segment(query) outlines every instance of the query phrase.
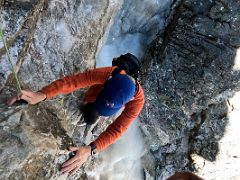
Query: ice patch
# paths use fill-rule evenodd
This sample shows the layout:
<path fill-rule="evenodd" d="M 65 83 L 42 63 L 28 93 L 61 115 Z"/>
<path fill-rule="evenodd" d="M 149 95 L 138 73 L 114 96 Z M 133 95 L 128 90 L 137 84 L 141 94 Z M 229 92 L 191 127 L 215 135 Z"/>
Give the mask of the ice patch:
<path fill-rule="evenodd" d="M 212 162 L 208 161 L 201 157 L 197 155 L 193 155 L 192 157 L 196 166 L 199 170 L 198 175 L 206 179 L 226 180 L 227 179 L 235 180 L 239 179 L 240 175 L 239 166 L 240 168 L 240 150 L 239 152 L 240 146 L 240 140 L 239 131 L 240 123 L 239 119 L 240 115 L 240 107 L 239 102 L 240 96 L 240 92 L 238 92 L 229 101 L 233 108 L 233 111 L 229 113 L 228 118 L 229 118 L 229 122 L 227 126 L 226 127 L 223 138 L 219 141 L 219 153 L 218 153 L 216 161 Z"/>
<path fill-rule="evenodd" d="M 234 63 L 233 70 L 238 71 L 240 70 L 240 49 L 239 47 L 236 51 L 235 62 Z"/>
<path fill-rule="evenodd" d="M 75 38 L 71 36 L 71 34 L 68 26 L 65 21 L 61 21 L 57 23 L 55 29 L 58 42 L 61 49 L 63 51 L 67 53 L 72 47 L 73 43 L 74 45 L 75 39 Z"/>
<path fill-rule="evenodd" d="M 123 179 L 130 180 L 134 179 L 138 180 L 143 178 L 141 170 L 142 171 L 140 158 L 141 158 L 144 152 L 144 148 L 141 133 L 138 126 L 138 120 L 136 119 L 130 126 L 126 133 L 112 145 L 108 147 L 105 151 L 101 152 L 97 158 L 101 159 L 102 163 L 95 167 L 97 168 L 85 172 L 90 176 L 95 178 L 95 180 L 106 179 L 122 180 Z"/>
<path fill-rule="evenodd" d="M 144 56 L 143 55 L 143 48 L 142 44 L 144 43 L 145 36 L 140 33 L 137 33 L 133 34 L 128 34 L 122 37 L 114 38 L 113 37 L 111 43 L 107 44 L 104 45 L 101 50 L 97 56 L 96 65 L 98 67 L 111 66 L 112 60 L 114 57 L 118 57 L 122 54 L 131 53 L 138 57 Z"/>

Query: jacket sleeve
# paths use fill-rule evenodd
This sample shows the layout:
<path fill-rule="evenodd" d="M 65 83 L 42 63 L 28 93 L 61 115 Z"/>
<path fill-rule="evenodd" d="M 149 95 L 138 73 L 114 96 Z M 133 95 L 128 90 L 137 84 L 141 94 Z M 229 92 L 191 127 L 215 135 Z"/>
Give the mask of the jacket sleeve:
<path fill-rule="evenodd" d="M 128 128 L 128 127 L 134 119 L 138 116 L 142 109 L 144 104 L 144 96 L 142 88 L 141 88 L 139 84 L 140 89 L 139 92 L 136 93 L 134 100 L 131 101 L 125 105 L 125 108 L 119 117 L 110 125 L 108 127 L 104 132 L 100 134 L 98 138 L 93 142 L 96 146 L 97 148 L 97 152 L 98 152 L 104 149 L 111 144 L 123 134 Z"/>
<path fill-rule="evenodd" d="M 49 99 L 60 94 L 67 94 L 71 92 L 80 88 L 84 88 L 90 86 L 100 84 L 104 84 L 105 82 L 111 74 L 112 70 L 113 67 L 106 67 L 102 68 L 98 68 L 74 75 L 67 76 L 61 79 L 57 80 L 53 82 L 47 86 L 41 89 L 40 92 L 46 94 L 47 98 L 48 99 Z"/>

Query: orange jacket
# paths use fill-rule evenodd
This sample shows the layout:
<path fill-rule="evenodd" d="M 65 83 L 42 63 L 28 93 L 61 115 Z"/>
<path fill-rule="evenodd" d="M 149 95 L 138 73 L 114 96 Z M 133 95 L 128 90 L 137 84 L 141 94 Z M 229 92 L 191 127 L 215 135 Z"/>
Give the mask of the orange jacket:
<path fill-rule="evenodd" d="M 60 94 L 66 94 L 71 92 L 80 88 L 91 87 L 86 93 L 84 99 L 85 102 L 93 102 L 96 98 L 99 93 L 102 89 L 104 84 L 111 74 L 115 67 L 104 67 L 102 68 L 98 68 L 74 75 L 67 76 L 62 79 L 57 80 L 53 82 L 47 86 L 43 88 L 40 91 L 46 94 L 48 100 L 49 99 Z M 102 133 L 99 136 L 94 142 L 97 148 L 97 152 L 102 150 L 111 144 L 125 132 L 133 120 L 138 116 L 142 109 L 144 104 L 144 94 L 142 89 L 139 83 L 137 81 L 137 88 L 133 99 L 126 104 L 124 109 L 120 116 Z"/>

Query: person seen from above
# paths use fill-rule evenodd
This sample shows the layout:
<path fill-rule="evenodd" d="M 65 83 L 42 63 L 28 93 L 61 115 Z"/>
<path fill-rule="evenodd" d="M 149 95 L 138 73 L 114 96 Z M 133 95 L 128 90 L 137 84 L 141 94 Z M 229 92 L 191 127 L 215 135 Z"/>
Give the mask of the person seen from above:
<path fill-rule="evenodd" d="M 84 162 L 92 155 L 100 152 L 116 141 L 128 128 L 131 123 L 135 120 L 143 108 L 144 102 L 144 93 L 140 84 L 139 80 L 141 73 L 141 64 L 137 57 L 136 57 L 130 53 L 128 53 L 113 59 L 112 66 L 92 69 L 85 72 L 67 76 L 61 79 L 55 81 L 44 87 L 40 90 L 36 92 L 29 90 L 22 90 L 17 96 L 10 98 L 7 105 L 11 105 L 20 100 L 24 100 L 33 105 L 45 100 L 50 99 L 60 94 L 67 94 L 79 89 L 89 87 L 83 99 L 84 108 L 82 113 L 84 120 L 87 124 L 94 124 L 101 115 L 107 117 L 113 115 L 123 108 L 123 110 L 119 116 L 108 126 L 106 130 L 99 135 L 95 140 L 88 145 L 77 147 L 69 147 L 70 151 L 75 152 L 75 156 L 74 156 L 61 165 L 61 172 L 65 173 L 72 174 L 81 167 Z"/>

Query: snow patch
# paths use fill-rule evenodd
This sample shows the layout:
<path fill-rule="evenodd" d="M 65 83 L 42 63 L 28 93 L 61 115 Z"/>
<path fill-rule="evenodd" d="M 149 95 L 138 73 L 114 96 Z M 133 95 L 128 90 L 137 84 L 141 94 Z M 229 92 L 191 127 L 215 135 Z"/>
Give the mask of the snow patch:
<path fill-rule="evenodd" d="M 116 37 L 113 37 L 111 43 L 107 44 L 104 45 L 99 53 L 97 57 L 96 64 L 97 67 L 111 66 L 112 64 L 112 60 L 114 57 L 118 57 L 122 54 L 131 53 L 138 57 L 139 57 L 143 56 L 143 52 L 144 52 L 142 44 L 144 43 L 144 36 L 140 33 L 136 33 L 134 34 L 128 34 L 124 36 L 115 38 Z"/>
<path fill-rule="evenodd" d="M 220 150 L 218 154 L 215 162 L 212 162 L 208 161 L 201 157 L 197 155 L 193 155 L 192 157 L 197 168 L 198 168 L 198 172 L 197 174 L 205 179 L 214 180 L 227 180 L 225 179 L 232 180 L 238 180 L 240 176 L 240 170 L 239 172 L 240 162 L 239 160 L 240 156 L 240 140 L 239 131 L 240 123 L 239 119 L 240 115 L 240 107 L 239 102 L 240 96 L 240 92 L 238 92 L 229 101 L 234 110 L 228 114 L 229 121 L 228 125 L 226 127 L 223 138 L 219 141 L 219 148 Z"/>
<path fill-rule="evenodd" d="M 67 53 L 72 47 L 73 43 L 74 45 L 75 39 L 75 38 L 71 36 L 71 34 L 68 26 L 65 21 L 59 21 L 56 25 L 55 29 L 58 42 L 59 42 L 59 47 L 60 45 L 61 50 Z"/>
<path fill-rule="evenodd" d="M 105 151 L 101 152 L 97 158 L 101 159 L 102 163 L 95 168 L 90 171 L 86 172 L 89 176 L 94 177 L 95 180 L 106 179 L 122 180 L 123 179 L 130 180 L 134 179 L 138 180 L 143 178 L 142 175 L 142 171 L 140 158 L 141 158 L 144 152 L 144 147 L 142 138 L 140 130 L 138 126 L 138 118 L 129 126 L 129 128 L 125 134 L 112 145 L 108 147 Z"/>
<path fill-rule="evenodd" d="M 238 71 L 240 70 L 240 49 L 239 47 L 236 51 L 235 62 L 234 63 L 233 70 Z"/>

